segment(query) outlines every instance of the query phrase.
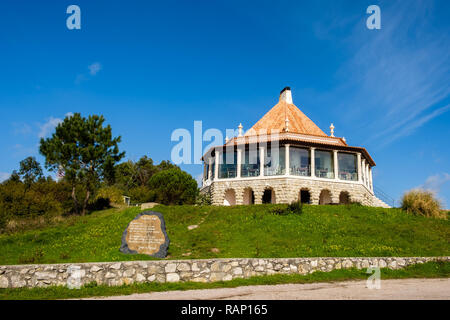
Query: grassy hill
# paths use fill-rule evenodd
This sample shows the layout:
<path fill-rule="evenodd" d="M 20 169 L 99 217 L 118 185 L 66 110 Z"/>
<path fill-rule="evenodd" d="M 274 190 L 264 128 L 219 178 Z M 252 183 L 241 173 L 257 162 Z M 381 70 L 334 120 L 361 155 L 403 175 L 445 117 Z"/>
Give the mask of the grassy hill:
<path fill-rule="evenodd" d="M 409 215 L 399 209 L 373 208 L 355 205 L 331 206 L 304 206 L 302 214 L 279 215 L 274 213 L 274 209 L 287 207 L 282 205 L 255 205 L 234 207 L 158 206 L 152 210 L 163 213 L 171 242 L 168 259 L 183 259 L 245 257 L 304 257 L 327 256 L 431 256 L 450 255 L 450 221 Z M 147 260 L 152 258 L 142 255 L 126 255 L 119 252 L 122 234 L 127 225 L 140 211 L 137 207 L 124 210 L 113 209 L 97 212 L 85 217 L 72 217 L 53 226 L 38 230 L 31 230 L 19 233 L 0 236 L 0 265 L 11 264 L 85 262 L 137 260 Z M 196 229 L 188 231 L 189 225 L 200 225 Z"/>

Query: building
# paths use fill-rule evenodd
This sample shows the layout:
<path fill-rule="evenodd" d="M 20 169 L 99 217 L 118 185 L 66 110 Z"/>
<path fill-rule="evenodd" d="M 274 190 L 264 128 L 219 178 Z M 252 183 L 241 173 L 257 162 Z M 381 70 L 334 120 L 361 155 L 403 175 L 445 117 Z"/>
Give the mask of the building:
<path fill-rule="evenodd" d="M 287 87 L 280 92 L 279 102 L 268 112 L 249 130 L 244 135 L 240 124 L 238 128 L 237 136 L 226 140 L 224 145 L 211 148 L 202 158 L 204 166 L 202 193 L 210 193 L 213 205 L 229 205 L 275 203 L 289 203 L 299 200 L 303 203 L 322 204 L 359 202 L 364 205 L 389 207 L 379 199 L 373 193 L 372 169 L 376 164 L 365 148 L 349 146 L 344 138 L 334 137 L 334 125 L 330 126 L 330 135 L 326 134 L 298 108 L 293 103 L 291 89 Z"/>

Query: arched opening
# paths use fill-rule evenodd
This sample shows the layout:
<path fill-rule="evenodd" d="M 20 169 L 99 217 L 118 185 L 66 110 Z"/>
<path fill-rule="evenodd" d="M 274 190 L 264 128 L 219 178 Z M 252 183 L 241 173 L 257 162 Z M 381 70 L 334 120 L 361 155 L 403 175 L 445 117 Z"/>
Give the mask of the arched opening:
<path fill-rule="evenodd" d="M 264 192 L 263 196 L 262 201 L 263 204 L 276 203 L 275 194 L 275 193 L 273 189 L 265 189 Z"/>
<path fill-rule="evenodd" d="M 301 189 L 299 195 L 299 199 L 301 203 L 310 204 L 311 198 L 311 197 L 310 193 L 308 189 Z"/>
<path fill-rule="evenodd" d="M 224 205 L 227 206 L 231 206 L 236 205 L 236 200 L 235 191 L 232 189 L 227 189 L 224 196 Z"/>
<path fill-rule="evenodd" d="M 322 190 L 320 194 L 319 200 L 319 204 L 321 205 L 330 204 L 332 203 L 331 194 L 329 190 Z"/>
<path fill-rule="evenodd" d="M 346 191 L 342 191 L 339 196 L 339 203 L 342 204 L 349 204 L 350 202 L 350 196 L 348 192 Z"/>
<path fill-rule="evenodd" d="M 246 205 L 251 205 L 255 203 L 255 196 L 253 190 L 250 188 L 246 188 L 244 191 L 243 200 L 243 204 Z"/>

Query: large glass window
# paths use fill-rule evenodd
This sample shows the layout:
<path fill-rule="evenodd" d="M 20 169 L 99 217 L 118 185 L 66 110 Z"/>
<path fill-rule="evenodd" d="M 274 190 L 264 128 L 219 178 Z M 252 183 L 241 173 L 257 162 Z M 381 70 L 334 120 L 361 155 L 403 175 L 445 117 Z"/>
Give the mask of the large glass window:
<path fill-rule="evenodd" d="M 215 159 L 213 159 L 211 166 L 211 180 L 214 180 L 215 176 Z"/>
<path fill-rule="evenodd" d="M 259 176 L 260 174 L 260 166 L 259 149 L 255 148 L 250 148 L 250 150 L 245 150 L 245 152 L 242 152 L 241 167 L 241 177 L 250 177 Z"/>
<path fill-rule="evenodd" d="M 209 164 L 207 163 L 205 163 L 204 168 L 204 180 L 208 180 L 209 176 Z"/>
<path fill-rule="evenodd" d="M 338 174 L 339 179 L 356 181 L 358 180 L 357 169 L 357 158 L 355 154 L 347 153 L 343 153 L 339 152 L 338 155 L 338 164 L 339 176 Z"/>
<path fill-rule="evenodd" d="M 297 148 L 291 146 L 289 149 L 290 157 L 289 155 L 290 169 L 290 174 L 295 175 L 306 176 L 310 176 L 310 151 L 307 149 Z"/>
<path fill-rule="evenodd" d="M 264 174 L 266 176 L 281 175 L 285 174 L 285 146 L 277 148 L 269 148 L 265 151 Z"/>
<path fill-rule="evenodd" d="M 333 179 L 334 177 L 333 153 L 329 151 L 316 150 L 315 153 L 315 173 L 316 177 Z"/>
<path fill-rule="evenodd" d="M 237 167 L 237 154 L 238 153 L 235 152 L 231 153 L 222 153 L 220 157 L 219 158 L 219 178 L 223 179 L 224 178 L 234 178 L 236 177 Z"/>

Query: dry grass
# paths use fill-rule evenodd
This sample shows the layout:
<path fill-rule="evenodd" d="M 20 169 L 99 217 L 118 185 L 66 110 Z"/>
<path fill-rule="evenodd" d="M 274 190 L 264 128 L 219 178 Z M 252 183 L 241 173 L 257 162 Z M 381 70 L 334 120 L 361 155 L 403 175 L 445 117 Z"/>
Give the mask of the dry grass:
<path fill-rule="evenodd" d="M 9 220 L 5 228 L 0 233 L 5 233 L 9 234 L 31 230 L 43 229 L 54 225 L 58 225 L 71 219 L 73 220 L 74 218 L 70 216 L 53 215 L 55 216 L 44 216 Z"/>
<path fill-rule="evenodd" d="M 406 192 L 403 196 L 402 201 L 402 209 L 406 211 L 411 214 L 419 215 L 427 217 L 441 218 L 446 219 L 448 215 L 446 211 L 442 210 L 442 206 L 440 202 L 431 191 L 424 190 L 420 189 L 417 189 Z"/>

